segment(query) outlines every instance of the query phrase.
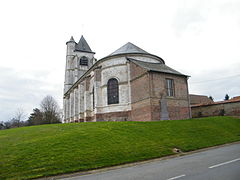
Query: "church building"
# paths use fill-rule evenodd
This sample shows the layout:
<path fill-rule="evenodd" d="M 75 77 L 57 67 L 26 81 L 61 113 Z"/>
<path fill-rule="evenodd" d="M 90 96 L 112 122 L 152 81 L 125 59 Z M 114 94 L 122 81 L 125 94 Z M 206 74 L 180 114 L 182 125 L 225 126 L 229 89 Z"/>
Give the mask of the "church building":
<path fill-rule="evenodd" d="M 73 37 L 66 43 L 67 47 L 65 76 L 64 89 L 64 122 L 112 121 L 148 121 L 169 120 L 186 119 L 191 118 L 191 111 L 189 103 L 188 82 L 188 76 L 181 73 L 167 66 L 162 58 L 156 55 L 151 54 L 144 50 L 129 42 L 118 49 L 109 55 L 99 60 L 94 59 L 94 53 L 89 46 L 83 36 L 82 36 L 77 44 Z"/>

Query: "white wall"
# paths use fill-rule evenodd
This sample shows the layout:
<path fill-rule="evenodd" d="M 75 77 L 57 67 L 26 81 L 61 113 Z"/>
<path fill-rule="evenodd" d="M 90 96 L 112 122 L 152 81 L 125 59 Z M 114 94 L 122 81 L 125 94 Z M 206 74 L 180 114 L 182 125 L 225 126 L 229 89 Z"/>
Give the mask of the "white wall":
<path fill-rule="evenodd" d="M 96 66 L 101 67 L 101 77 L 100 81 L 95 81 L 94 75 L 94 69 L 88 73 L 90 79 L 89 83 L 89 91 L 84 91 L 86 90 L 84 79 L 81 83 L 80 81 L 79 84 L 75 89 L 70 92 L 70 96 L 69 100 L 65 100 L 65 105 L 69 107 L 65 109 L 66 114 L 66 118 L 71 117 L 71 121 L 74 118 L 72 117 L 84 118 L 79 116 L 84 114 L 85 117 L 90 115 L 92 116 L 96 113 L 105 113 L 114 112 L 127 111 L 131 110 L 131 106 L 130 75 L 129 65 L 127 60 L 125 56 L 121 57 L 112 57 L 104 59 L 98 62 Z M 107 81 L 112 78 L 117 78 L 119 85 L 119 104 L 114 104 L 108 105 L 107 100 Z M 128 57 L 138 60 L 155 63 L 159 62 L 156 57 L 145 56 L 137 55 L 132 55 Z M 95 109 L 93 109 L 93 94 L 92 92 L 94 86 L 95 91 L 94 96 L 95 94 Z M 76 60 L 74 64 L 69 63 L 75 68 L 80 64 Z M 77 51 L 76 53 L 79 57 L 80 54 Z M 85 56 L 90 58 L 86 52 Z M 72 104 L 75 103 L 75 105 Z"/>

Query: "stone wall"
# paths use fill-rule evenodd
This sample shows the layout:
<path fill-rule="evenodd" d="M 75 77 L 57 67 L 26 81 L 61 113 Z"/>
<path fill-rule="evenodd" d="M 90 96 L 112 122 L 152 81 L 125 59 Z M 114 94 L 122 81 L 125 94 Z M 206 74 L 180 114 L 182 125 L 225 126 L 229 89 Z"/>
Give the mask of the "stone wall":
<path fill-rule="evenodd" d="M 106 120 L 107 121 L 156 121 L 162 119 L 160 102 L 163 96 L 166 100 L 168 119 L 186 119 L 190 117 L 190 112 L 188 94 L 187 78 L 184 76 L 162 73 L 151 72 L 127 60 L 123 54 L 122 56 L 113 57 L 109 57 L 100 61 L 96 62 L 95 66 L 88 71 L 65 95 L 64 100 L 64 114 L 65 122 L 75 122 L 98 121 Z M 119 85 L 119 104 L 107 104 L 107 81 L 112 78 L 117 78 Z M 174 79 L 175 97 L 166 97 L 166 78 Z M 142 60 L 150 61 L 150 57 L 144 57 L 140 55 L 133 56 L 131 57 Z M 159 62 L 154 56 L 150 62 Z"/>
<path fill-rule="evenodd" d="M 66 62 L 65 73 L 64 92 L 65 93 L 69 90 L 76 81 L 94 64 L 94 53 L 83 52 L 75 51 L 75 42 L 68 42 L 67 45 Z M 80 59 L 83 55 L 84 56 L 88 58 L 88 66 L 84 66 L 80 65 Z"/>
<path fill-rule="evenodd" d="M 130 115 L 131 111 L 124 111 L 120 112 L 113 112 L 100 114 L 96 114 L 95 117 L 92 118 L 96 119 L 96 121 L 130 121 L 131 119 L 130 120 Z"/>
<path fill-rule="evenodd" d="M 231 102 L 231 101 L 229 102 L 222 102 L 211 104 L 200 105 L 196 105 L 191 107 L 192 111 L 192 115 L 194 118 L 199 117 L 216 116 L 222 115 L 229 116 L 239 116 L 240 118 L 240 101 Z"/>
<path fill-rule="evenodd" d="M 101 74 L 99 94 L 95 94 L 100 98 L 100 102 L 96 108 L 96 113 L 98 114 L 102 114 L 106 113 L 106 114 L 114 112 L 121 112 L 130 111 L 131 106 L 130 105 L 131 102 L 129 94 L 129 87 L 130 85 L 128 81 L 129 80 L 128 73 L 128 69 L 126 59 L 123 55 L 123 57 L 115 57 L 114 59 L 110 58 L 105 60 L 98 64 L 102 68 L 99 70 Z M 119 88 L 119 103 L 117 104 L 111 104 L 109 105 L 107 101 L 107 84 L 109 79 L 112 79 L 110 78 L 114 78 L 118 80 Z M 114 120 L 114 116 L 113 115 L 112 120 Z M 125 114 L 124 117 L 125 119 Z"/>
<path fill-rule="evenodd" d="M 110 58 L 104 61 L 100 62 L 96 68 L 88 72 L 84 78 L 65 96 L 64 100 L 65 106 L 64 105 L 65 122 L 75 122 L 96 121 L 100 120 L 104 118 L 109 121 L 110 116 L 112 120 L 129 120 L 128 113 L 127 114 L 124 112 L 129 112 L 131 109 L 130 87 L 129 74 L 128 70 L 129 70 L 127 62 L 125 57 L 114 58 L 114 60 Z M 119 85 L 119 104 L 114 104 L 108 105 L 107 98 L 107 81 L 112 78 L 117 78 Z M 68 105 L 70 109 L 68 111 Z"/>

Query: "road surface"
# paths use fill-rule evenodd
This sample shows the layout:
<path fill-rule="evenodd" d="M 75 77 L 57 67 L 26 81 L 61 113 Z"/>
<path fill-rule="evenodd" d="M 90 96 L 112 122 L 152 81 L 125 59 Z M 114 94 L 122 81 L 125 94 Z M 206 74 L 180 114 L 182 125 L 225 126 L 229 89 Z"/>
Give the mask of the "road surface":
<path fill-rule="evenodd" d="M 240 180 L 240 144 L 235 144 L 208 150 L 184 156 L 169 159 L 165 160 L 154 160 L 151 162 L 140 164 L 134 166 L 99 172 L 87 175 L 78 176 L 76 177 L 66 178 L 63 180 L 176 180 L 174 179 L 181 180 Z"/>

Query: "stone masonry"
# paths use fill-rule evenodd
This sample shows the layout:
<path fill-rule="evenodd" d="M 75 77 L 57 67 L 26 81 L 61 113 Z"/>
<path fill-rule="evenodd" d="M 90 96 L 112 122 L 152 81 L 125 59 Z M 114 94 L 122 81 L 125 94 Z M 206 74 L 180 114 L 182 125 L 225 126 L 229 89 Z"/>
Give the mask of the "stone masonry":
<path fill-rule="evenodd" d="M 65 72 L 64 95 L 64 122 L 112 121 L 149 121 L 183 119 L 191 118 L 191 111 L 189 103 L 187 76 L 176 71 L 165 65 L 165 61 L 159 57 L 151 54 L 131 43 L 126 44 L 111 54 L 99 60 L 94 59 L 94 53 L 90 48 L 83 36 L 77 44 L 72 37 L 67 43 L 66 67 Z M 118 83 L 114 87 L 109 84 L 111 79 Z M 116 102 L 110 103 L 109 99 L 118 97 Z M 167 84 L 167 78 L 171 80 L 172 84 Z M 113 94 L 110 93 L 110 89 L 115 89 Z M 171 91 L 170 95 L 167 94 Z"/>
<path fill-rule="evenodd" d="M 192 112 L 192 116 L 195 117 L 199 117 L 218 116 L 235 116 L 240 117 L 240 97 L 236 97 L 226 101 L 215 102 L 209 103 L 205 103 L 193 105 L 191 106 Z"/>

